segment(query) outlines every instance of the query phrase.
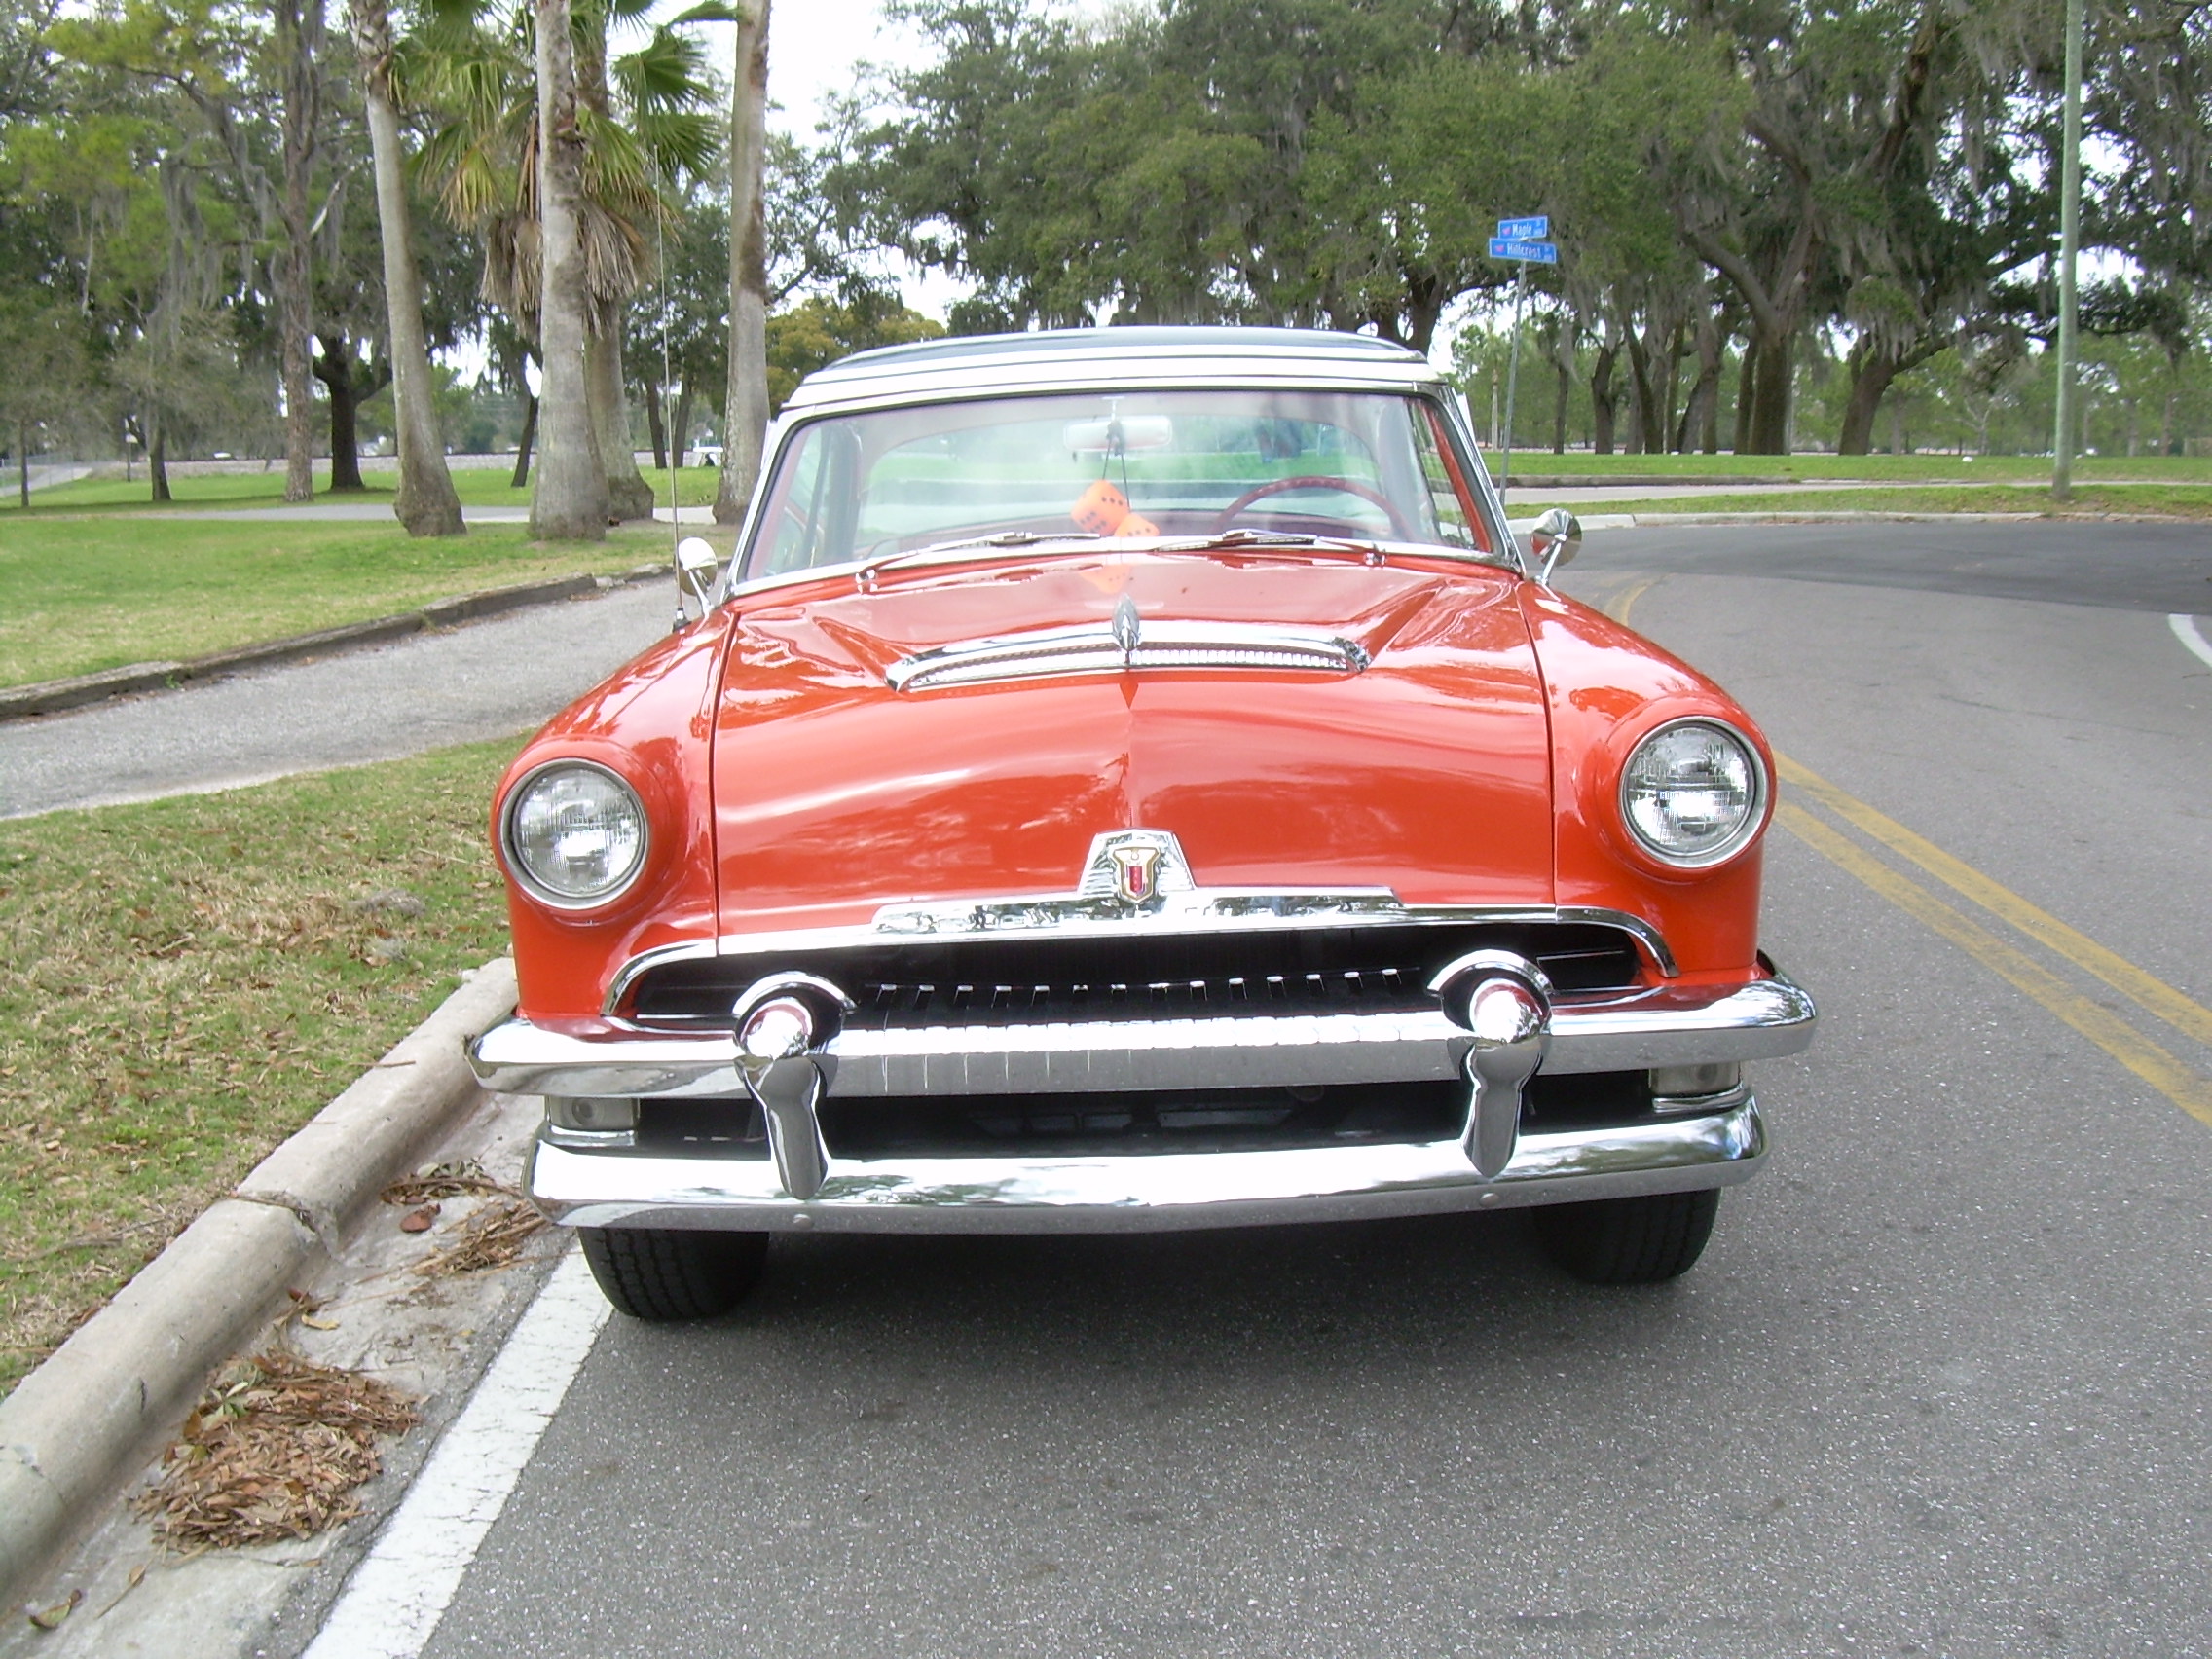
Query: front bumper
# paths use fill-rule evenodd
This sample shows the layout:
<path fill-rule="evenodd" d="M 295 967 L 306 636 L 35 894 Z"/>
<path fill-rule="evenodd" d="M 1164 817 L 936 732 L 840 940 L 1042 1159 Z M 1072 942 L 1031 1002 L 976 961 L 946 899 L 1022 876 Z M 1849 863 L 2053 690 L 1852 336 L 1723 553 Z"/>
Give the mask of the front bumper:
<path fill-rule="evenodd" d="M 527 1177 L 530 1195 L 553 1219 L 572 1225 L 915 1232 L 1140 1231 L 1508 1207 L 1714 1187 L 1747 1179 L 1762 1161 L 1767 1141 L 1755 1102 L 1740 1088 L 1694 1110 L 1615 1126 L 1520 1133 L 1520 1087 L 1537 1065 L 1548 1074 L 1604 1073 L 1754 1060 L 1798 1052 L 1810 1043 L 1817 1015 L 1810 998 L 1781 974 L 1730 988 L 1657 986 L 1620 995 L 1554 1001 L 1512 974 L 1534 1023 L 1512 1039 L 1489 1039 L 1440 1007 L 1417 1012 L 841 1030 L 771 1063 L 742 1061 L 732 1035 L 665 1035 L 622 1028 L 581 1037 L 510 1020 L 471 1045 L 471 1065 L 488 1089 L 584 1098 L 758 1100 L 774 1155 L 768 1160 L 652 1156 L 539 1140 Z M 1438 1083 L 1471 1082 L 1466 1132 L 1454 1140 L 1121 1156 L 831 1156 L 816 1111 L 824 1099 Z"/>
<path fill-rule="evenodd" d="M 815 1197 L 801 1201 L 784 1188 L 775 1162 L 617 1156 L 535 1143 L 525 1183 L 534 1200 L 556 1222 L 580 1226 L 918 1233 L 1138 1232 L 1431 1214 L 1712 1188 L 1747 1180 L 1762 1163 L 1768 1142 L 1755 1103 L 1747 1097 L 1731 1111 L 1627 1127 L 1522 1136 L 1506 1168 L 1489 1180 L 1477 1173 L 1461 1142 L 1110 1158 L 832 1160 Z"/>

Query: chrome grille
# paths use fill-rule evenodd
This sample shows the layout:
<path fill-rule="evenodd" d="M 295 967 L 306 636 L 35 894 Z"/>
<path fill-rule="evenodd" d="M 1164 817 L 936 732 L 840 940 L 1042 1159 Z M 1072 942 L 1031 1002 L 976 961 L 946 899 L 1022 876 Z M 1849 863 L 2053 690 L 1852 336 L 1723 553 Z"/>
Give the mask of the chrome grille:
<path fill-rule="evenodd" d="M 847 1023 L 860 1029 L 1246 1016 L 1264 1014 L 1384 1013 L 1433 1008 L 1427 987 L 1439 968 L 1473 949 L 1508 949 L 1535 961 L 1565 994 L 1625 989 L 1640 982 L 1641 957 L 1628 933 L 1597 924 L 1392 926 L 1051 940 L 1008 938 L 926 940 L 763 957 L 720 957 L 670 963 L 640 975 L 624 1014 L 643 1024 L 680 1026 L 726 1024 L 734 998 L 762 975 L 788 970 L 817 975 L 841 987 L 859 1005 Z"/>

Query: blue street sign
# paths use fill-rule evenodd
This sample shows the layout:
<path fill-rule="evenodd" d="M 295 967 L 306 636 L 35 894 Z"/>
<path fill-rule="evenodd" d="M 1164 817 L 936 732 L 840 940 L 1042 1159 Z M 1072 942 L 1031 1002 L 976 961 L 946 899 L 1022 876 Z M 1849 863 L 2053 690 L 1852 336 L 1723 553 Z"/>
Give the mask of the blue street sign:
<path fill-rule="evenodd" d="M 1549 216 L 1538 216 L 1503 219 L 1496 222 L 1496 238 L 1508 240 L 1533 240 L 1549 237 Z"/>
<path fill-rule="evenodd" d="M 1535 263 L 1550 265 L 1558 263 L 1558 251 L 1556 245 L 1547 241 L 1520 240 L 1500 237 L 1489 240 L 1489 252 L 1491 257 L 1497 260 Z"/>

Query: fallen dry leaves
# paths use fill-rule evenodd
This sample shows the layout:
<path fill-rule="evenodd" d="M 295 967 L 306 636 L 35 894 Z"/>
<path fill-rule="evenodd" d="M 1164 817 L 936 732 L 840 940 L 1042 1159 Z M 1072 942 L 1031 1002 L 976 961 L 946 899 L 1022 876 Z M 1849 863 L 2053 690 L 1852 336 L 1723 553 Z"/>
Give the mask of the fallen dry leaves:
<path fill-rule="evenodd" d="M 429 1278 L 484 1271 L 509 1265 L 517 1259 L 525 1242 L 547 1225 L 544 1216 L 525 1198 L 504 1196 L 485 1204 L 453 1229 L 454 1243 L 416 1264 L 413 1271 Z"/>
<path fill-rule="evenodd" d="M 350 1494 L 381 1470 L 380 1437 L 400 1434 L 420 1420 L 412 1401 L 386 1383 L 273 1349 L 233 1365 L 210 1387 L 165 1456 L 162 1475 L 134 1505 L 166 1545 L 189 1550 L 227 1548 L 312 1535 L 360 1513 Z"/>
<path fill-rule="evenodd" d="M 432 1164 L 387 1184 L 379 1195 L 384 1204 L 419 1206 L 457 1197 L 512 1194 L 514 1189 L 487 1174 L 472 1159 Z"/>

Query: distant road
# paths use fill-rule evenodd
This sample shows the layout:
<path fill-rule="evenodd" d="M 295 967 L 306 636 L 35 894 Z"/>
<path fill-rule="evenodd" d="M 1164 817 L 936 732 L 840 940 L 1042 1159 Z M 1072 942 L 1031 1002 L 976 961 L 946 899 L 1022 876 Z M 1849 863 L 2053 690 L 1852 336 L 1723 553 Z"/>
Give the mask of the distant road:
<path fill-rule="evenodd" d="M 222 789 L 295 773 L 386 759 L 453 744 L 517 734 L 535 727 L 653 641 L 673 616 L 673 581 L 619 588 L 599 597 L 531 608 L 452 631 L 416 635 L 387 645 L 0 725 L 0 818 Z"/>

